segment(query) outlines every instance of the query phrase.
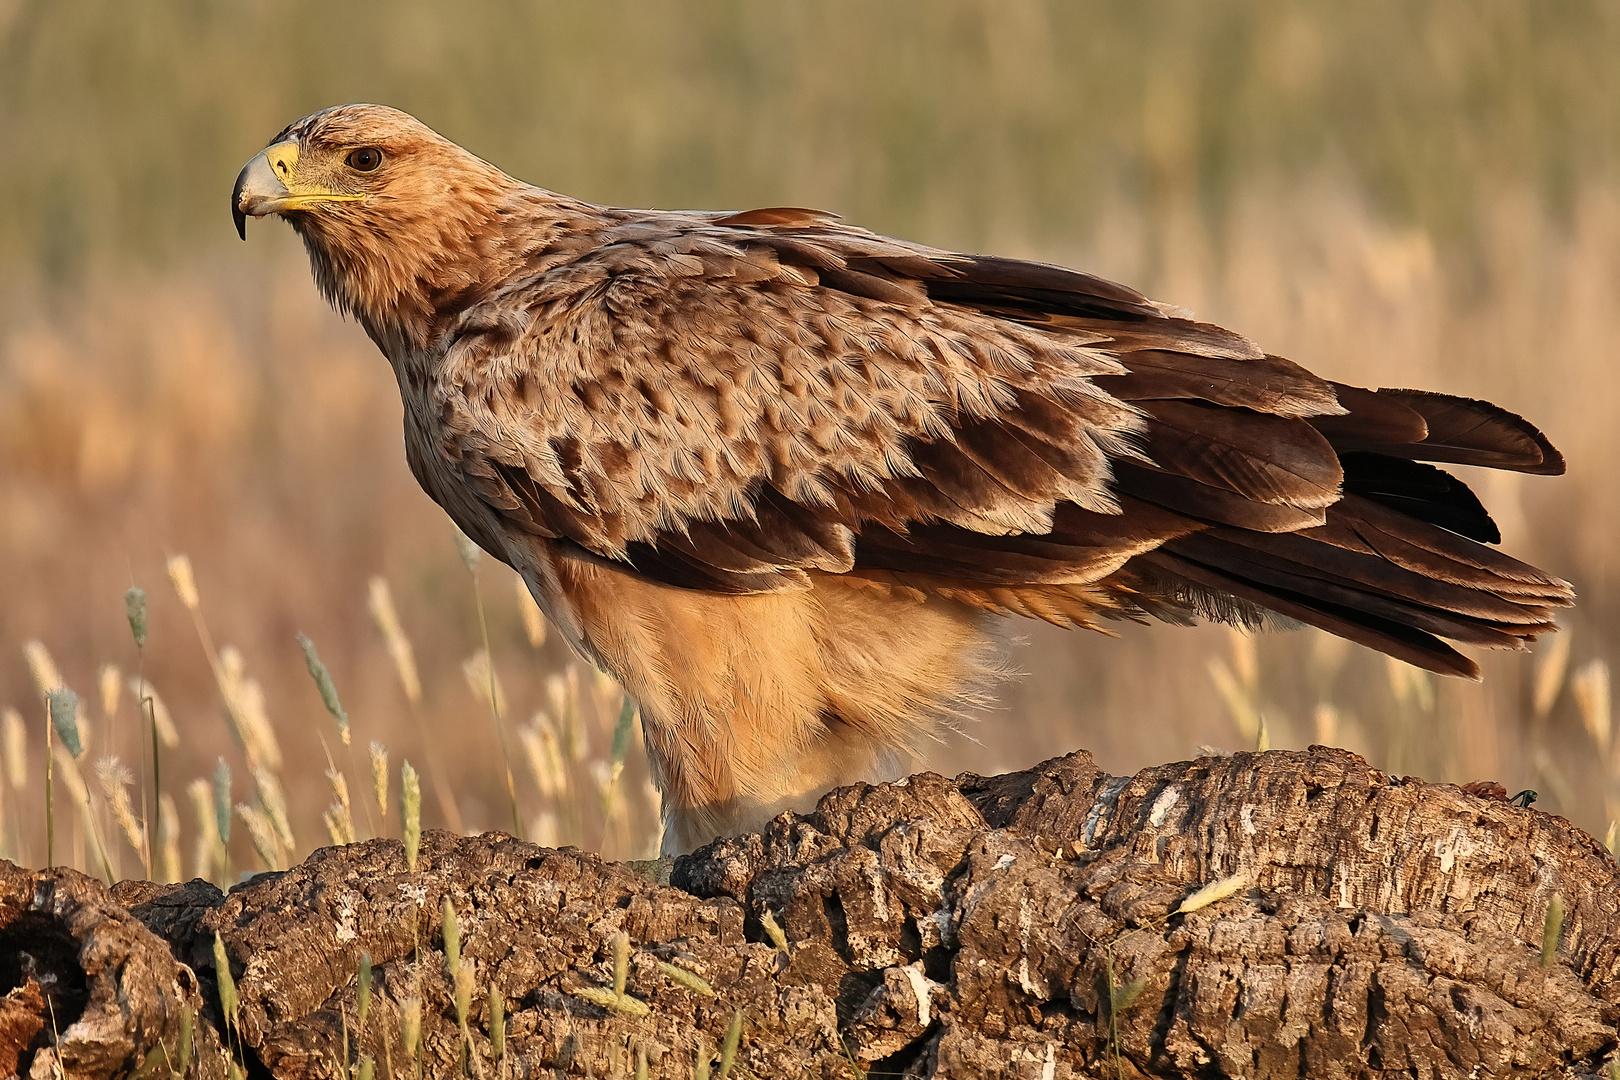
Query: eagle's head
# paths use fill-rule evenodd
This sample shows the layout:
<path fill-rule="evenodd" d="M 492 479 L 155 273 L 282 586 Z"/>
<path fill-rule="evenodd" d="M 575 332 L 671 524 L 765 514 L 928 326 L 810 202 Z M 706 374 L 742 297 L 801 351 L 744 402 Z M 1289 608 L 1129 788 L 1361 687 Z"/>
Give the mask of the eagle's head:
<path fill-rule="evenodd" d="M 380 344 L 422 348 L 446 306 L 464 307 L 501 267 L 505 210 L 514 193 L 531 190 L 402 111 L 378 104 L 336 106 L 304 117 L 282 131 L 241 169 L 232 194 L 232 214 L 244 240 L 247 218 L 276 214 L 286 219 L 305 241 L 319 288 L 337 309 L 358 317 Z"/>

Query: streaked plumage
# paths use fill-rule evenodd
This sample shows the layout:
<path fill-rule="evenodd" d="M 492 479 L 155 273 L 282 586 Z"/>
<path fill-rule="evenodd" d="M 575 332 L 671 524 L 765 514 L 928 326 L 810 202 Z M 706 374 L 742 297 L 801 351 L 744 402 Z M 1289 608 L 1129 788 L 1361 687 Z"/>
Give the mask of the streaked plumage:
<path fill-rule="evenodd" d="M 1474 676 L 1476 665 L 1439 639 L 1513 648 L 1553 628 L 1551 609 L 1571 602 L 1569 585 L 1494 550 L 1498 530 L 1467 486 L 1427 461 L 1561 473 L 1560 455 L 1529 423 L 1491 404 L 1411 390 L 1366 390 L 1329 382 L 1225 329 L 1191 320 L 1125 287 L 1057 266 L 949 252 L 875 235 L 814 211 L 778 208 L 737 214 L 606 209 L 520 183 L 391 108 L 345 105 L 297 121 L 244 169 L 232 201 L 236 217 L 281 213 L 305 240 L 322 293 L 363 325 L 393 365 L 404 401 L 407 459 L 423 487 L 481 546 L 516 569 L 572 646 L 620 679 L 640 703 L 654 771 L 666 801 L 666 850 L 682 850 L 811 801 L 828 786 L 890 772 L 931 723 L 969 702 L 994 668 L 985 623 L 991 614 L 1019 614 L 1077 627 L 1112 618 L 1260 622 L 1268 612 L 1317 626 L 1435 671 Z"/>

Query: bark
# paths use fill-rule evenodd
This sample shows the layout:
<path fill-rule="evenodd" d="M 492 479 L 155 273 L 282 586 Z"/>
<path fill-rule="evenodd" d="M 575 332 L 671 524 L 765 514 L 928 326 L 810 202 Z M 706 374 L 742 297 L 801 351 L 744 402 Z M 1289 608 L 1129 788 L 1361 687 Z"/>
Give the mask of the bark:
<path fill-rule="evenodd" d="M 227 1077 L 227 1061 L 213 1027 L 202 1020 L 203 1002 L 193 970 L 177 962 L 170 949 L 97 881 L 65 867 L 31 873 L 0 860 L 0 1016 L 0 1076 L 105 1078 L 128 1075 L 146 1068 L 149 1075 L 179 1074 L 211 1080 Z"/>
<path fill-rule="evenodd" d="M 665 885 L 641 868 L 526 844 L 500 834 L 463 838 L 429 833 L 414 871 L 391 840 L 320 851 L 291 872 L 261 875 L 223 896 L 209 885 L 102 887 L 72 872 L 5 872 L 0 944 L 36 941 L 33 970 L 55 973 L 56 1015 L 83 1049 L 69 1075 L 118 1075 L 171 1035 L 175 1013 L 201 1003 L 196 1074 L 221 1063 L 213 938 L 223 941 L 240 999 L 235 1031 L 249 1076 L 338 1077 L 364 1054 L 381 1075 L 410 1075 L 401 1032 L 419 1000 L 424 1076 L 631 1076 L 642 1053 L 652 1076 L 691 1078 L 700 1057 L 718 1063 L 727 1027 L 740 1011 L 744 1028 L 734 1076 L 1123 1077 L 1604 1076 L 1616 1054 L 1620 1000 L 1617 865 L 1603 848 L 1563 819 L 1451 787 L 1386 776 L 1345 751 L 1316 749 L 1199 759 L 1112 778 L 1079 753 L 1001 778 L 920 776 L 830 793 L 811 815 L 779 817 L 763 835 L 723 840 L 675 863 Z M 462 1028 L 444 955 L 443 905 L 456 911 L 467 1016 Z M 40 1015 L 15 964 L 0 971 L 17 990 L 0 1007 L 0 1048 L 14 1016 Z M 626 999 L 612 999 L 615 935 L 628 935 Z M 375 965 L 369 1012 L 360 1022 L 356 974 L 365 952 Z M 1555 895 L 1566 911 L 1548 964 L 1542 952 Z M 494 1057 L 492 991 L 504 1009 L 504 1060 Z M 1188 898 L 1215 882 L 1231 894 L 1204 904 Z M 36 1076 L 53 1050 L 21 1050 Z M 114 942 L 131 959 L 109 966 Z"/>

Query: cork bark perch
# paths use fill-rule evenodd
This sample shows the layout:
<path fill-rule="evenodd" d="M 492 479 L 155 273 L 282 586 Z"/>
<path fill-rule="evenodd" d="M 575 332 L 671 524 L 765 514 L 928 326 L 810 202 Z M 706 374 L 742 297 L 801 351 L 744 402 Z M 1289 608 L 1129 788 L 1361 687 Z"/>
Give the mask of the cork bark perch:
<path fill-rule="evenodd" d="M 1605 1076 L 1620 1050 L 1620 889 L 1612 856 L 1567 820 L 1446 786 L 1387 776 L 1346 751 L 1316 748 L 1184 761 L 1114 778 L 1081 752 L 1000 778 L 920 776 L 830 793 L 810 815 L 778 817 L 765 833 L 720 841 L 674 862 L 668 885 L 583 852 L 546 850 L 497 834 L 466 838 L 429 834 L 414 873 L 391 840 L 318 851 L 292 872 L 262 875 L 224 896 L 211 886 L 127 882 L 110 891 L 71 871 L 32 873 L 0 863 L 0 971 L 16 988 L 0 1002 L 0 1065 L 16 1059 L 26 1075 L 48 1076 L 48 1057 L 18 963 L 4 960 L 33 941 L 33 981 L 53 987 L 69 1076 L 121 1076 L 175 1039 L 181 1002 L 201 1009 L 190 1076 L 224 1075 L 212 941 L 222 936 L 238 988 L 241 1055 L 249 1076 L 340 1078 L 343 1046 L 407 1075 L 398 1035 L 401 1001 L 422 995 L 425 1075 L 456 1075 L 461 1050 L 440 925 L 446 898 L 459 913 L 462 958 L 475 975 L 468 1029 L 479 1076 L 630 1076 L 640 1049 L 653 1076 L 689 1078 L 740 1009 L 746 1020 L 736 1076 L 1105 1077 Z M 578 992 L 612 984 L 614 935 L 630 939 L 627 991 L 646 1015 L 594 1005 Z M 364 950 L 377 971 L 368 1022 L 357 1026 L 355 975 Z M 507 1061 L 497 1067 L 489 1038 L 489 987 L 504 1000 Z M 1567 911 L 1552 963 L 1542 964 L 1547 912 L 1556 894 Z M 1172 915 L 1196 890 L 1219 881 L 1234 894 Z M 714 996 L 670 976 L 662 963 L 698 974 Z M 779 950 L 765 927 L 766 912 L 787 940 Z"/>

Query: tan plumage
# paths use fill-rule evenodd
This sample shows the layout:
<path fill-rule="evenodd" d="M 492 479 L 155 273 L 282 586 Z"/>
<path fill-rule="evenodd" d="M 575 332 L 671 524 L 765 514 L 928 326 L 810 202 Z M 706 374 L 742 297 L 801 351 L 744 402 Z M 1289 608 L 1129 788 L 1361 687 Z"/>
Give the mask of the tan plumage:
<path fill-rule="evenodd" d="M 954 253 L 878 236 L 809 210 L 774 209 L 735 214 L 607 209 L 521 184 L 393 109 L 362 104 L 300 119 L 243 169 L 232 203 L 238 219 L 278 212 L 304 237 L 321 291 L 364 326 L 394 367 L 404 403 L 408 462 L 422 485 L 483 548 L 516 568 L 570 644 L 621 680 L 638 701 L 666 812 L 666 850 L 682 850 L 811 802 L 827 787 L 892 771 L 930 723 L 967 705 L 994 667 L 984 620 L 1012 613 L 1079 627 L 1107 618 L 1261 622 L 1271 613 L 1321 627 L 1432 670 L 1473 676 L 1476 666 L 1438 638 L 1513 647 L 1554 628 L 1550 608 L 1571 602 L 1569 585 L 1492 550 L 1498 532 L 1467 486 L 1428 462 L 1458 462 L 1537 473 L 1562 472 L 1558 452 L 1525 421 L 1488 403 L 1407 390 L 1370 391 L 1329 382 L 1225 329 L 1189 320 L 1125 287 L 1056 266 Z"/>

